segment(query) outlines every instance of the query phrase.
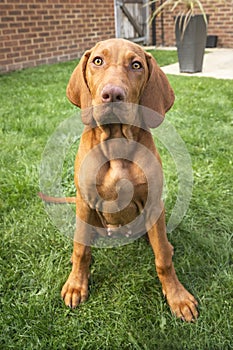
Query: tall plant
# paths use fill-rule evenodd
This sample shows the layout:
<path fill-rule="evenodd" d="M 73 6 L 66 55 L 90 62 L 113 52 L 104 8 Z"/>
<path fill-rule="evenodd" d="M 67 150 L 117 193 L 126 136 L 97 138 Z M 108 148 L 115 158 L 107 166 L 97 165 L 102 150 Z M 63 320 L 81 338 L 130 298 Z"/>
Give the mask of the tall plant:
<path fill-rule="evenodd" d="M 178 19 L 179 21 L 180 27 L 182 24 L 182 35 L 183 35 L 186 29 L 191 18 L 195 13 L 196 8 L 199 8 L 200 11 L 203 16 L 204 20 L 207 26 L 207 17 L 203 6 L 201 1 L 197 0 L 165 0 L 152 14 L 150 21 L 152 21 L 155 17 L 163 12 L 165 8 L 171 8 L 172 12 L 178 8 L 179 8 L 178 16 L 177 14 L 176 17 L 176 23 Z M 149 2 L 149 4 L 161 2 L 160 0 L 153 0 Z M 225 0 L 219 1 L 221 3 L 226 2 Z M 208 2 L 213 3 L 213 0 Z"/>

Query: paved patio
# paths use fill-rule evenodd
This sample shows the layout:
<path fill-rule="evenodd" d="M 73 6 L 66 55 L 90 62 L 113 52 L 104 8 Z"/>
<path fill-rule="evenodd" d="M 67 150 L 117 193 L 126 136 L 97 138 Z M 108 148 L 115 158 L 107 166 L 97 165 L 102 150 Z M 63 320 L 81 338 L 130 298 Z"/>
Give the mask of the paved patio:
<path fill-rule="evenodd" d="M 233 79 L 233 49 L 217 48 L 213 49 L 206 49 L 207 53 L 206 52 L 204 56 L 203 67 L 203 71 L 198 73 L 179 73 L 179 64 L 177 63 L 162 67 L 162 70 L 167 74 L 171 74 L 185 76 L 213 77 L 219 79 Z M 163 48 L 157 48 L 160 49 L 165 49 Z M 175 50 L 177 48 L 172 48 Z"/>

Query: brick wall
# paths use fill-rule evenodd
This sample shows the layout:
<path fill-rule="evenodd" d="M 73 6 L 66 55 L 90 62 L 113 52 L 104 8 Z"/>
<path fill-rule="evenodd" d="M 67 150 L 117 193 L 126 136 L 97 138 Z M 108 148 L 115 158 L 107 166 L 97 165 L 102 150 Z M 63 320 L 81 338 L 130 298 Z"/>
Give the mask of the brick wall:
<path fill-rule="evenodd" d="M 114 5 L 114 0 L 25 0 L 1 0 L 0 5 L 0 72 L 6 72 L 42 64 L 53 63 L 78 58 L 82 55 L 83 51 L 96 43 L 97 41 L 106 39 L 115 36 Z"/>
<path fill-rule="evenodd" d="M 209 16 L 208 35 L 218 35 L 218 47 L 233 48 L 233 1 L 231 0 L 220 1 L 216 0 L 209 1 L 207 0 L 203 0 L 202 3 L 205 11 Z M 165 9 L 163 17 L 164 23 L 164 41 L 162 44 L 162 34 L 161 17 L 157 17 L 156 22 L 157 45 L 173 46 L 175 45 L 174 22 L 174 16 L 178 14 L 180 9 L 174 12 L 169 11 L 169 9 Z M 195 12 L 200 13 L 198 10 Z"/>
<path fill-rule="evenodd" d="M 84 50 L 90 47 L 99 40 L 115 37 L 114 0 L 0 0 L 0 72 L 6 72 L 33 66 L 79 58 L 82 54 Z M 206 13 L 210 15 L 208 33 L 208 35 L 218 35 L 218 47 L 226 47 L 233 48 L 233 0 L 220 1 L 216 0 L 211 1 L 203 0 L 203 2 Z M 175 46 L 174 25 L 174 17 L 177 13 L 167 10 L 164 14 L 164 46 Z M 161 37 L 162 31 L 160 18 L 158 16 L 156 21 L 157 45 L 161 45 L 162 41 Z"/>

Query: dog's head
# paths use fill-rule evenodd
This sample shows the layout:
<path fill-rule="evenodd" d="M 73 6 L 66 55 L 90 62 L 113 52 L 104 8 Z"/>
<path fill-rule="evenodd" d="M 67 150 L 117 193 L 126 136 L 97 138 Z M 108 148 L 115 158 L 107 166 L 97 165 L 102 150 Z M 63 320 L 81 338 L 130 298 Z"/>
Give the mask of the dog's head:
<path fill-rule="evenodd" d="M 72 74 L 67 87 L 67 96 L 71 102 L 83 110 L 93 107 L 95 107 L 90 118 L 90 113 L 83 113 L 83 120 L 84 124 L 90 124 L 92 116 L 97 124 L 103 122 L 113 114 L 113 108 L 116 108 L 122 112 L 117 114 L 123 118 L 120 122 L 124 124 L 124 118 L 129 107 L 139 105 L 146 107 L 146 113 L 143 112 L 147 127 L 153 127 L 157 126 L 174 103 L 174 93 L 165 75 L 159 67 L 156 61 L 150 54 L 145 52 L 140 46 L 123 39 L 112 39 L 100 42 L 93 48 L 85 53 Z M 153 113 L 150 113 L 148 109 L 153 110 L 156 114 L 160 116 L 159 120 L 153 117 Z"/>

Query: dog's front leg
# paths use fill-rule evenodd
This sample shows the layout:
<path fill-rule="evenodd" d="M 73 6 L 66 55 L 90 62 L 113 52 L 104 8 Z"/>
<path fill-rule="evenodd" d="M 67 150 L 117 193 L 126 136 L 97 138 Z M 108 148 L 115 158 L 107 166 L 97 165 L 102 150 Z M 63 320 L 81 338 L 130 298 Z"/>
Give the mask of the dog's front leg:
<path fill-rule="evenodd" d="M 176 274 L 172 260 L 173 251 L 173 247 L 169 242 L 166 234 L 165 215 L 163 210 L 159 218 L 156 223 L 152 226 L 148 232 L 149 239 L 153 249 L 155 256 L 155 264 L 159 279 L 162 285 L 163 292 L 167 299 L 169 305 L 172 311 L 177 317 L 182 319 L 188 322 L 190 322 L 197 318 L 198 314 L 197 309 L 197 302 L 193 296 L 189 293 L 179 281 Z"/>
<path fill-rule="evenodd" d="M 74 237 L 73 252 L 71 260 L 72 264 L 72 270 L 68 278 L 61 291 L 61 295 L 66 305 L 72 308 L 76 307 L 81 303 L 88 299 L 88 282 L 90 274 L 89 268 L 91 263 L 91 250 L 90 246 L 91 244 L 92 226 L 91 224 L 94 219 L 92 212 L 86 203 L 81 200 L 81 197 L 77 197 L 76 216 L 76 229 Z"/>
<path fill-rule="evenodd" d="M 65 302 L 66 306 L 73 308 L 77 307 L 80 303 L 85 301 L 88 297 L 88 286 L 89 272 L 89 268 L 91 261 L 91 248 L 75 241 L 74 242 L 74 247 L 72 257 L 72 270 L 68 278 L 61 291 L 61 295 Z"/>

